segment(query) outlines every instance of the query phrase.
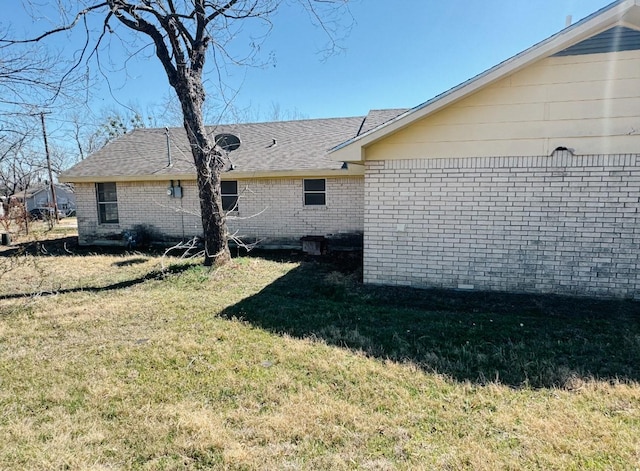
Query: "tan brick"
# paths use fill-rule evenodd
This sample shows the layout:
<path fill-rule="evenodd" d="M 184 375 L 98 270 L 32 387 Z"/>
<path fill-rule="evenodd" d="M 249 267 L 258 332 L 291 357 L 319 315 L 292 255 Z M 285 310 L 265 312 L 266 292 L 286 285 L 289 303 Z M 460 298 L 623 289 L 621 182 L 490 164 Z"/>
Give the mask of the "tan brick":
<path fill-rule="evenodd" d="M 556 156 L 462 159 L 428 159 L 413 161 L 368 162 L 365 180 L 365 237 L 368 243 L 364 259 L 364 277 L 367 282 L 398 284 L 410 280 L 414 286 L 443 286 L 455 288 L 460 284 L 473 284 L 476 289 L 485 289 L 567 293 L 606 296 L 638 296 L 640 269 L 640 209 L 638 183 L 640 160 L 633 156 L 578 156 L 562 153 Z M 375 180 L 369 180 L 369 168 L 376 168 Z M 405 168 L 412 168 L 408 183 L 406 177 Z M 369 211 L 384 211 L 384 225 L 378 212 Z"/>
<path fill-rule="evenodd" d="M 363 179 L 358 177 L 326 179 L 327 206 L 304 206 L 302 179 L 255 179 L 238 181 L 239 200 L 238 211 L 230 214 L 227 223 L 229 232 L 248 242 L 259 240 L 270 241 L 290 240 L 293 244 L 305 235 L 328 235 L 340 233 L 362 232 L 364 223 L 363 196 Z M 188 239 L 202 234 L 197 187 L 195 181 L 182 181 L 183 197 L 179 199 L 167 195 L 168 182 L 117 182 L 119 224 L 98 224 L 95 184 L 76 184 L 78 198 L 78 224 L 81 243 L 88 243 L 132 229 L 137 225 L 144 224 L 150 227 L 152 231 L 168 239 Z"/>

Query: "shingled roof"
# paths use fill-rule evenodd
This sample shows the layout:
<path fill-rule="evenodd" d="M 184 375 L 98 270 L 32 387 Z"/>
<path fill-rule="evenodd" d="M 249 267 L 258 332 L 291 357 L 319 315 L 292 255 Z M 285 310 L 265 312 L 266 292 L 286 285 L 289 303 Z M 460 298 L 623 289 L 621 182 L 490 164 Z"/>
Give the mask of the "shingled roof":
<path fill-rule="evenodd" d="M 297 172 L 338 171 L 342 169 L 342 163 L 327 158 L 327 150 L 357 135 L 366 121 L 364 116 L 344 118 L 316 119 L 292 121 L 223 125 L 207 128 L 212 136 L 222 133 L 230 133 L 239 137 L 242 143 L 239 149 L 229 153 L 235 169 L 227 175 L 239 176 Z M 183 179 L 196 178 L 189 145 L 183 128 L 172 128 L 168 130 L 172 166 L 168 165 L 166 129 L 147 128 L 135 130 L 117 139 L 62 174 L 59 180 L 69 182 L 94 181 L 107 181 L 111 179 L 138 180 L 163 179 Z M 374 119 L 386 121 L 386 112 Z"/>
<path fill-rule="evenodd" d="M 361 126 L 357 134 L 358 136 L 366 133 L 371 130 L 380 126 L 406 112 L 409 109 L 403 108 L 401 109 L 382 109 L 370 110 L 366 117 L 362 122 Z"/>

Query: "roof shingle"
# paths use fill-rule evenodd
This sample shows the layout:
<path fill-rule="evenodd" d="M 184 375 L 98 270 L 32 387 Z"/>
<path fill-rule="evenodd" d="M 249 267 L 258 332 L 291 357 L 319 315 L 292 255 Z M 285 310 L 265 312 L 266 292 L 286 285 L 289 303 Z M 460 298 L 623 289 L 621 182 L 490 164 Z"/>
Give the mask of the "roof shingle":
<path fill-rule="evenodd" d="M 327 150 L 357 135 L 363 124 L 363 117 L 315 119 L 292 121 L 223 125 L 207 127 L 212 138 L 221 133 L 232 133 L 241 139 L 241 147 L 229 154 L 237 172 L 266 172 L 341 169 L 342 163 L 327 158 Z M 61 179 L 68 182 L 78 178 L 132 177 L 175 176 L 196 175 L 190 148 L 184 128 L 172 128 L 168 129 L 172 165 L 168 166 L 166 129 L 142 128 L 133 131 L 117 139 L 62 174 Z"/>

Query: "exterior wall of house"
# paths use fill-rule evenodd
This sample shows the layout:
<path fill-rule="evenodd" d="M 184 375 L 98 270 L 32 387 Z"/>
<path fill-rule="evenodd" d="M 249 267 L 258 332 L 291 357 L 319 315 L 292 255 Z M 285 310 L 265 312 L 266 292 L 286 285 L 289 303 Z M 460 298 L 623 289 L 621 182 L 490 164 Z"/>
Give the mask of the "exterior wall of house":
<path fill-rule="evenodd" d="M 51 197 L 49 191 L 43 190 L 35 194 L 30 196 L 26 197 L 24 202 L 26 211 L 28 212 L 36 208 L 40 208 L 47 207 L 49 203 Z"/>
<path fill-rule="evenodd" d="M 25 209 L 28 212 L 38 207 L 44 207 L 46 206 L 46 198 L 47 194 L 44 192 L 42 192 L 42 195 L 38 195 L 25 198 L 25 203 L 24 201 Z M 37 201 L 37 196 L 44 196 L 44 198 L 39 201 Z M 40 206 L 39 206 L 39 202 L 44 203 Z"/>
<path fill-rule="evenodd" d="M 626 297 L 640 297 L 640 154 L 575 156 L 568 152 L 556 152 L 553 156 L 523 157 L 416 159 L 393 159 L 366 162 L 365 195 L 364 279 L 367 283 L 488 290 Z"/>
<path fill-rule="evenodd" d="M 33 195 L 27 198 L 25 202 L 25 207 L 28 212 L 36 208 L 45 208 L 52 205 L 52 197 L 49 189 L 42 189 Z M 56 199 L 58 204 L 58 208 L 65 211 L 71 209 L 75 209 L 75 194 L 68 189 L 60 185 L 56 185 L 55 192 L 56 190 Z"/>
<path fill-rule="evenodd" d="M 96 188 L 95 183 L 75 183 L 79 242 L 84 245 L 104 243 L 125 243 L 125 231 L 131 231 L 138 226 L 146 226 L 157 239 L 180 240 L 183 235 L 188 238 L 201 233 L 201 224 L 199 220 L 195 182 L 182 182 L 185 197 L 181 199 L 172 198 L 167 195 L 167 190 L 170 185 L 169 181 L 164 182 L 117 182 L 118 216 L 119 222 L 115 224 L 99 224 Z"/>
<path fill-rule="evenodd" d="M 72 210 L 76 209 L 76 203 L 75 194 L 67 188 L 60 186 L 56 186 L 56 197 L 58 209 L 66 212 Z"/>
<path fill-rule="evenodd" d="M 230 214 L 228 220 L 229 231 L 247 243 L 262 241 L 262 245 L 300 245 L 300 237 L 310 235 L 337 236 L 363 234 L 363 177 L 358 177 L 326 178 L 326 206 L 304 206 L 303 182 L 301 178 L 248 179 L 238 181 L 238 210 Z M 79 240 L 81 244 L 123 243 L 125 231 L 131 231 L 143 224 L 156 241 L 170 241 L 188 239 L 202 233 L 199 211 L 199 203 L 195 181 L 181 181 L 183 198 L 173 198 L 167 195 L 168 182 L 117 182 L 117 191 L 119 224 L 98 224 L 96 188 L 94 183 L 76 183 Z"/>
<path fill-rule="evenodd" d="M 238 184 L 239 197 L 237 213 L 231 215 L 228 221 L 230 232 L 237 232 L 237 236 L 248 242 L 265 239 L 264 243 L 285 243 L 289 241 L 298 244 L 300 237 L 311 235 L 327 236 L 331 235 L 335 237 L 348 234 L 362 234 L 364 223 L 364 194 L 363 189 L 364 181 L 362 177 L 351 177 L 347 178 L 326 178 L 326 206 L 304 206 L 303 179 L 286 179 L 240 180 Z"/>
<path fill-rule="evenodd" d="M 637 120 L 640 107 L 640 50 L 613 53 L 557 57 L 550 57 L 511 75 L 444 109 L 366 148 L 365 155 L 367 160 L 458 157 L 525 156 L 549 155 L 558 147 L 572 148 L 581 155 L 635 153 L 640 143 L 640 125 Z"/>

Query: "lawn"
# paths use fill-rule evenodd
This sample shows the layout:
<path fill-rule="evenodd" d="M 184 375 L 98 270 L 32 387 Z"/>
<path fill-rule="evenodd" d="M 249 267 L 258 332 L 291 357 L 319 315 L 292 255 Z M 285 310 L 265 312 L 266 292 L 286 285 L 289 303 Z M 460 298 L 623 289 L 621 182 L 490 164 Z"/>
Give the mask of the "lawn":
<path fill-rule="evenodd" d="M 208 270 L 191 261 L 144 253 L 94 253 L 77 249 L 69 238 L 0 250 L 0 469 L 488 469 L 639 469 L 640 454 L 640 302 L 369 287 L 358 283 L 358 260 L 349 257 L 315 260 L 287 253 L 238 257 L 222 269 Z"/>

